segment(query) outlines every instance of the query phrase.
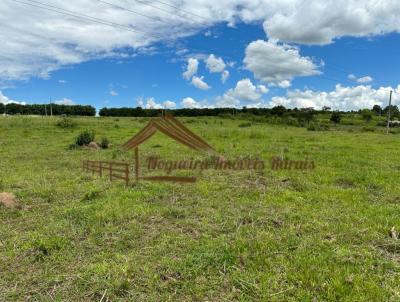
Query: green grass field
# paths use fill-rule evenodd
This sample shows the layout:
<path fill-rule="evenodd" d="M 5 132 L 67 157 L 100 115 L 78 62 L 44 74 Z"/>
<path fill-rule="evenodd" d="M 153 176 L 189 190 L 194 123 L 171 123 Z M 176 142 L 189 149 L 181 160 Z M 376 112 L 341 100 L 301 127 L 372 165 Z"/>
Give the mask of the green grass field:
<path fill-rule="evenodd" d="M 254 123 L 249 127 L 239 127 L 244 120 L 213 118 L 180 118 L 186 126 L 205 139 L 228 159 L 240 156 L 261 157 L 268 163 L 273 155 L 296 160 L 313 159 L 316 166 L 315 171 L 272 171 L 268 164 L 263 174 L 235 171 L 204 171 L 196 184 L 142 182 L 125 187 L 122 181 L 109 182 L 107 178 L 82 172 L 81 165 L 83 159 L 133 161 L 133 153 L 118 148 L 148 122 L 146 118 L 75 118 L 77 128 L 63 129 L 55 126 L 57 118 L 31 117 L 0 117 L 0 192 L 15 193 L 20 206 L 13 209 L 0 205 L 0 301 L 299 301 L 400 301 L 400 243 L 387 233 L 393 227 L 400 231 L 400 188 L 399 184 L 400 158 L 400 134 L 384 134 L 382 130 L 364 133 L 356 127 L 315 132 L 300 128 Z M 203 157 L 158 134 L 140 148 L 141 157 L 156 153 L 168 158 Z M 107 150 L 67 149 L 83 129 L 95 130 L 97 141 L 106 136 L 113 145 Z"/>

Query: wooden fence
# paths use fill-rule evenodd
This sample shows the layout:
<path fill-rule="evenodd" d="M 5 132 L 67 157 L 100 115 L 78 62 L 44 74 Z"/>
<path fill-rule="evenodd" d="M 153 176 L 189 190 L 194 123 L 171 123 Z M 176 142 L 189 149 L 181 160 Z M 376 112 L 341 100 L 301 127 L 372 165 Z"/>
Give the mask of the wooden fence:
<path fill-rule="evenodd" d="M 107 173 L 111 182 L 116 179 L 124 180 L 126 185 L 130 184 L 129 183 L 129 163 L 121 162 L 99 161 L 95 161 L 85 160 L 82 167 L 84 171 L 88 172 L 92 172 L 92 174 L 97 173 L 101 177 Z M 120 173 L 115 175 L 115 172 Z"/>

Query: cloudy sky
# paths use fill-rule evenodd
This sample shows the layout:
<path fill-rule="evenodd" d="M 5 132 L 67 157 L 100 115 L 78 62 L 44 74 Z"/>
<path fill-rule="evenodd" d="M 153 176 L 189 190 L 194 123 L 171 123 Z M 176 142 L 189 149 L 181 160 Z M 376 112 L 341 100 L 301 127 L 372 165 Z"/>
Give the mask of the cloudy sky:
<path fill-rule="evenodd" d="M 44 103 L 51 101 L 67 104 L 91 104 L 98 108 L 106 107 L 139 106 L 148 108 L 213 107 L 269 107 L 282 104 L 287 107 L 328 107 L 345 110 L 370 108 L 375 104 L 386 106 L 390 89 L 394 90 L 394 103 L 400 102 L 400 59 L 400 0 L 159 0 L 1 0 L 0 5 L 0 102 Z"/>

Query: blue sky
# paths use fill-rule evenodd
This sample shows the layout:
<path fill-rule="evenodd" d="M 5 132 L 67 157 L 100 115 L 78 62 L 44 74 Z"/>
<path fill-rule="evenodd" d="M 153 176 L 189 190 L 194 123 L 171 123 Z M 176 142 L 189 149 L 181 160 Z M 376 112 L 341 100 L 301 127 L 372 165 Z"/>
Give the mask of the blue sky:
<path fill-rule="evenodd" d="M 319 7 L 325 2 L 327 19 L 331 13 L 332 24 L 313 19 L 312 4 L 307 11 L 310 16 L 311 27 L 297 16 L 304 8 L 304 1 L 292 1 L 297 4 L 296 9 L 279 7 L 273 12 L 269 11 L 267 5 L 275 1 L 256 1 L 265 12 L 264 16 L 252 16 L 242 8 L 225 4 L 231 15 L 220 17 L 209 16 L 207 1 L 200 1 L 196 10 L 187 2 L 180 6 L 184 11 L 201 11 L 208 21 L 191 24 L 187 15 L 174 26 L 175 19 L 160 10 L 142 6 L 147 14 L 159 14 L 164 23 L 171 22 L 171 28 L 155 28 L 151 32 L 164 37 L 150 41 L 139 41 L 140 37 L 130 36 L 114 37 L 125 34 L 121 28 L 105 29 L 100 27 L 93 28 L 89 22 L 38 8 L 15 3 L 1 4 L 0 9 L 3 13 L 0 22 L 7 25 L 7 15 L 17 9 L 24 9 L 35 18 L 39 18 L 34 26 L 43 23 L 39 30 L 33 30 L 32 25 L 22 19 L 16 27 L 2 27 L 0 34 L 9 37 L 5 41 L 6 48 L 0 51 L 0 78 L 0 102 L 45 103 L 51 99 L 56 102 L 71 104 L 90 104 L 99 109 L 103 107 L 141 106 L 146 107 L 202 107 L 241 106 L 270 107 L 281 104 L 290 107 L 311 107 L 320 108 L 324 105 L 343 110 L 357 109 L 375 104 L 385 105 L 389 90 L 395 90 L 395 102 L 399 91 L 400 38 L 396 24 L 381 24 L 379 16 L 370 15 L 370 0 L 361 5 L 351 1 L 352 9 L 365 10 L 358 25 L 356 16 L 341 13 L 342 7 L 330 2 L 313 1 Z M 107 14 L 103 14 L 104 6 L 96 6 L 97 12 L 89 7 L 85 15 L 94 16 L 110 22 L 125 20 L 127 25 L 134 26 L 137 21 L 128 11 L 118 8 L 108 7 Z M 73 1 L 68 5 L 59 1 L 43 1 L 71 11 L 79 11 L 81 5 L 88 1 Z M 198 68 L 187 79 L 182 74 L 188 69 L 188 59 L 197 61 Z M 84 35 L 76 37 L 82 26 L 91 27 Z M 286 9 L 293 15 L 282 21 L 281 13 Z M 127 9 L 127 2 L 115 0 L 111 2 Z M 55 31 L 55 22 L 59 22 L 64 33 Z M 230 73 L 225 82 L 220 79 L 223 72 Z M 110 9 L 116 9 L 112 12 L 126 18 L 113 18 Z M 141 8 L 137 4 L 129 8 L 137 10 Z M 394 1 L 386 1 L 400 9 Z M 167 8 L 159 2 L 157 7 Z M 379 13 L 385 13 L 383 6 Z M 178 8 L 176 14 L 183 14 Z"/>

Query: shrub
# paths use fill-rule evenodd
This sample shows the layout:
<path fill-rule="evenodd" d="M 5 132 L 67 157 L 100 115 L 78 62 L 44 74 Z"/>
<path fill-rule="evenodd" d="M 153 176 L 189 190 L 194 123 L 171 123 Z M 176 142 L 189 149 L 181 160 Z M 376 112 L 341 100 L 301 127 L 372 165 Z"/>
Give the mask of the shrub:
<path fill-rule="evenodd" d="M 277 105 L 279 106 L 276 106 L 271 109 L 271 113 L 272 115 L 283 116 L 283 114 L 287 111 L 285 107 L 281 105 Z"/>
<path fill-rule="evenodd" d="M 76 137 L 75 142 L 76 145 L 81 146 L 87 145 L 91 142 L 93 141 L 95 136 L 93 131 L 85 130 Z"/>
<path fill-rule="evenodd" d="M 363 126 L 361 130 L 364 132 L 373 132 L 375 131 L 375 127 L 371 126 L 365 126 L 364 128 Z"/>
<path fill-rule="evenodd" d="M 297 127 L 300 127 L 301 125 L 301 124 L 298 119 L 289 116 L 285 121 L 286 125 Z"/>
<path fill-rule="evenodd" d="M 363 109 L 365 110 L 361 110 L 361 112 L 360 112 L 363 119 L 366 123 L 369 123 L 372 119 L 373 115 L 371 111 L 367 109 Z"/>
<path fill-rule="evenodd" d="M 109 140 L 106 138 L 102 138 L 100 143 L 100 147 L 103 149 L 107 149 L 109 146 Z"/>
<path fill-rule="evenodd" d="M 249 122 L 244 122 L 246 123 L 242 123 L 238 125 L 238 127 L 243 128 L 250 127 L 253 125 Z"/>
<path fill-rule="evenodd" d="M 341 120 L 341 116 L 340 113 L 335 111 L 336 112 L 333 112 L 330 118 L 330 121 L 336 124 L 339 124 Z"/>
<path fill-rule="evenodd" d="M 308 131 L 328 131 L 329 129 L 329 125 L 325 124 L 317 123 L 310 123 L 307 128 Z"/>
<path fill-rule="evenodd" d="M 71 119 L 67 117 L 62 117 L 61 119 L 56 122 L 56 126 L 62 128 L 72 128 L 76 127 L 76 123 Z"/>

